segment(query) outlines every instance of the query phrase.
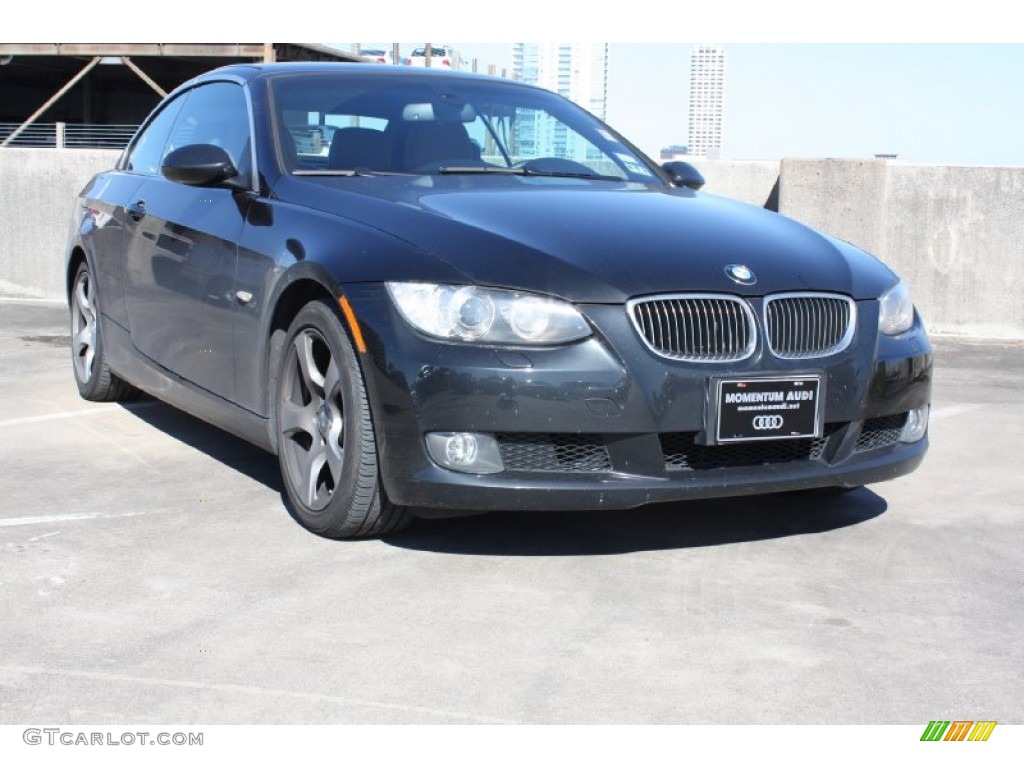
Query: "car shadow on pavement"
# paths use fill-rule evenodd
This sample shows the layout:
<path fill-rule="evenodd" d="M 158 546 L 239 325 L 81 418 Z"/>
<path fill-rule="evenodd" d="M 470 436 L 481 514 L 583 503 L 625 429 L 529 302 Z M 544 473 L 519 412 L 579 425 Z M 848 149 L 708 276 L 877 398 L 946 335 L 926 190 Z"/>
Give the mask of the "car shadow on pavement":
<path fill-rule="evenodd" d="M 570 512 L 494 512 L 472 516 L 416 520 L 409 529 L 384 537 L 385 544 L 401 548 L 442 553 L 511 556 L 580 556 L 703 547 L 827 532 L 862 523 L 884 514 L 887 508 L 886 500 L 869 489 L 835 494 L 824 492 L 787 493 L 651 505 L 631 510 L 601 510 Z M 139 400 L 122 406 L 138 419 L 275 491 L 286 502 L 276 456 L 158 400 Z"/>
<path fill-rule="evenodd" d="M 282 495 L 283 491 L 277 457 L 250 443 L 160 401 L 148 399 L 126 402 L 122 406 L 134 416 L 171 437 L 200 451 L 212 458 Z"/>
<path fill-rule="evenodd" d="M 662 504 L 622 511 L 553 512 L 497 512 L 479 516 L 416 521 L 409 529 L 386 537 L 383 541 L 397 547 L 442 553 L 510 556 L 565 556 L 598 555 L 703 547 L 821 533 L 866 522 L 883 514 L 887 508 L 885 499 L 864 487 L 847 493 L 803 492 Z"/>

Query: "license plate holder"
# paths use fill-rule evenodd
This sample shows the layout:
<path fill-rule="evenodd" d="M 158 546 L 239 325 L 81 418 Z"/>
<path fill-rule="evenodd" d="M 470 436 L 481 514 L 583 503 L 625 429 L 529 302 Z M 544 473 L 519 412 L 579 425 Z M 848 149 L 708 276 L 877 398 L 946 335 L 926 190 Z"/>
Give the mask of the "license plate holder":
<path fill-rule="evenodd" d="M 717 443 L 746 442 L 820 437 L 822 433 L 822 380 L 818 373 L 792 376 L 755 378 L 725 378 L 716 380 L 713 385 L 715 410 L 715 433 Z"/>

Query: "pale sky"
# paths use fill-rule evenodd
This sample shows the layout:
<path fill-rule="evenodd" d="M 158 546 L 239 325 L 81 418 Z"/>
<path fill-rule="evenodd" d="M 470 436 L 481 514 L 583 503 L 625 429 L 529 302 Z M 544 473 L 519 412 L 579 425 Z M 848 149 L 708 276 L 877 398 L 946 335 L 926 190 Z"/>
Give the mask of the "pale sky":
<path fill-rule="evenodd" d="M 895 154 L 907 162 L 966 165 L 1024 165 L 1024 45 L 1018 44 L 726 44 L 726 76 L 723 159 L 778 159 L 782 157 L 870 157 L 877 153 Z M 690 43 L 612 44 L 610 48 L 608 122 L 650 155 L 671 144 L 687 144 Z M 481 65 L 491 63 L 511 70 L 511 44 L 452 43 L 466 59 L 477 57 Z M 411 52 L 412 44 L 402 44 L 403 53 Z"/>

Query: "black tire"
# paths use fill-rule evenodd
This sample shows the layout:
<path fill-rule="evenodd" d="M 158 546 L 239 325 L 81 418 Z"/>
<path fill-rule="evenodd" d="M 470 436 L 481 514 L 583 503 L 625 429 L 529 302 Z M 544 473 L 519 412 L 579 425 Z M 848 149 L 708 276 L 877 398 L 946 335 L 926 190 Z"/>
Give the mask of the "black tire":
<path fill-rule="evenodd" d="M 388 501 L 380 480 L 375 435 L 360 363 L 337 310 L 329 302 L 318 300 L 303 306 L 289 327 L 280 358 L 274 406 L 277 445 L 287 507 L 300 524 L 318 535 L 335 539 L 378 537 L 405 527 L 413 518 L 407 510 Z"/>
<path fill-rule="evenodd" d="M 91 274 L 87 263 L 83 261 L 76 270 L 69 301 L 70 315 L 72 367 L 81 398 L 91 401 L 119 401 L 133 399 L 139 393 L 134 387 L 121 379 L 110 370 L 104 351 L 97 297 L 96 284 Z"/>

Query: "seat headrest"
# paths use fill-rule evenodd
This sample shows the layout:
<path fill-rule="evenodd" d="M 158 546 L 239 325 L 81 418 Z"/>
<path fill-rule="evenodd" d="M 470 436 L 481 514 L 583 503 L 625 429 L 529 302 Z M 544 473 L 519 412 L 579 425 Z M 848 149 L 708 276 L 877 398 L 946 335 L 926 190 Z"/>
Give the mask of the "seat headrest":
<path fill-rule="evenodd" d="M 463 161 L 472 162 L 476 156 L 464 125 L 457 122 L 431 122 L 410 123 L 406 129 L 403 160 L 405 169 L 413 171 L 443 161 Z"/>
<path fill-rule="evenodd" d="M 391 148 L 387 136 L 381 131 L 368 128 L 349 127 L 336 130 L 331 141 L 327 165 L 331 169 L 343 169 L 366 168 L 372 170 L 391 170 Z"/>

